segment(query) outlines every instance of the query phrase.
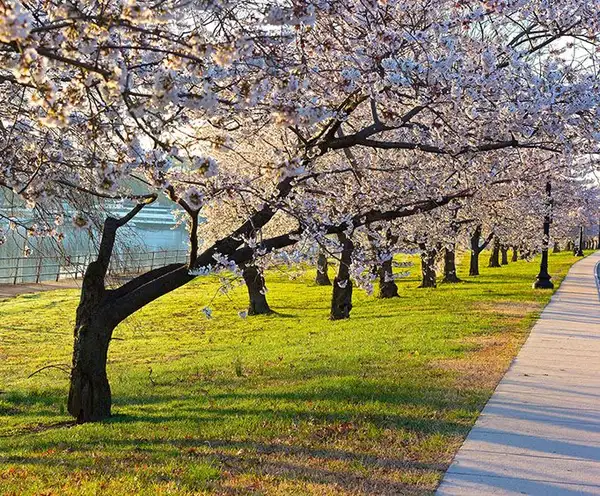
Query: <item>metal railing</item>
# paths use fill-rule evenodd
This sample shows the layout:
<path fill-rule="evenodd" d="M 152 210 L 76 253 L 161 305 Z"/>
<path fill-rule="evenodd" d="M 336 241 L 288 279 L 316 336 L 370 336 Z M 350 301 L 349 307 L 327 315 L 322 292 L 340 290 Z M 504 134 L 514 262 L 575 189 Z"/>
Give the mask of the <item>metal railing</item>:
<path fill-rule="evenodd" d="M 77 279 L 82 278 L 89 263 L 96 258 L 96 254 L 86 254 L 71 256 L 52 256 L 46 257 L 42 256 L 22 257 L 0 257 L 0 284 L 38 283 L 68 279 Z M 186 250 L 162 250 L 149 252 L 129 251 L 114 254 L 109 267 L 108 275 L 112 276 L 132 274 L 137 274 L 173 263 L 183 263 L 187 261 L 188 254 Z"/>

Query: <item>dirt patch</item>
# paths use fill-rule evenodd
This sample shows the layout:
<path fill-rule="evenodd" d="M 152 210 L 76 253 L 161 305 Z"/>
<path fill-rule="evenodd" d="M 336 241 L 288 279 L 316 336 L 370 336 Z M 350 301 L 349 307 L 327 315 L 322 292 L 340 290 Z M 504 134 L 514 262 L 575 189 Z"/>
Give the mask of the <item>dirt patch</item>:
<path fill-rule="evenodd" d="M 511 333 L 500 333 L 490 336 L 475 336 L 461 340 L 461 342 L 476 345 L 476 350 L 468 353 L 462 358 L 438 360 L 432 363 L 434 367 L 455 373 L 455 387 L 460 390 L 464 390 L 476 388 L 494 388 L 507 370 L 512 360 L 517 353 L 524 340 L 522 335 Z"/>
<path fill-rule="evenodd" d="M 524 318 L 531 314 L 531 313 L 538 312 L 542 309 L 542 305 L 538 302 L 532 301 L 524 301 L 526 302 L 506 300 L 504 301 L 489 303 L 478 303 L 477 310 L 484 313 L 496 315 L 499 317 Z"/>
<path fill-rule="evenodd" d="M 531 301 L 522 302 L 506 300 L 492 303 L 478 303 L 477 311 L 486 315 L 493 315 L 497 325 L 496 329 L 507 329 L 492 334 L 471 336 L 461 339 L 459 343 L 468 345 L 473 350 L 458 358 L 438 360 L 433 363 L 433 367 L 456 373 L 455 385 L 458 389 L 483 388 L 495 388 L 528 336 L 524 327 L 518 324 L 524 323 L 526 318 L 539 312 L 543 308 L 539 302 Z"/>

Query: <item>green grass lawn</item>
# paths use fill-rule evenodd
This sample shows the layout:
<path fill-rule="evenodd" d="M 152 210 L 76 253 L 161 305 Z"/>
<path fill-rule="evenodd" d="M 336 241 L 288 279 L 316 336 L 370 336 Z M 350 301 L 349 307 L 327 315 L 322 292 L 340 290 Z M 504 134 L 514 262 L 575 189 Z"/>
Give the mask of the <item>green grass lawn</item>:
<path fill-rule="evenodd" d="M 457 285 L 442 285 L 435 290 L 417 289 L 418 267 L 399 283 L 401 298 L 382 301 L 356 290 L 351 320 L 328 322 L 330 288 L 316 287 L 310 271 L 293 281 L 276 271 L 267 276 L 269 302 L 277 315 L 241 319 L 237 313 L 247 305 L 244 287 L 213 299 L 219 287 L 215 278 L 201 278 L 148 306 L 118 327 L 109 354 L 109 376 L 114 394 L 113 418 L 103 423 L 73 426 L 65 410 L 68 374 L 55 367 L 27 377 L 44 365 L 69 365 L 77 290 L 69 290 L 27 295 L 0 302 L 0 495 L 30 495 L 274 494 L 279 495 L 430 494 L 524 339 L 550 293 L 530 289 L 539 264 L 521 261 L 499 269 L 482 268 L 482 275 Z M 576 258 L 566 252 L 549 258 L 555 283 L 560 281 Z M 208 304 L 214 310 L 211 321 L 201 311 Z M 459 274 L 462 278 L 467 268 L 465 256 Z"/>

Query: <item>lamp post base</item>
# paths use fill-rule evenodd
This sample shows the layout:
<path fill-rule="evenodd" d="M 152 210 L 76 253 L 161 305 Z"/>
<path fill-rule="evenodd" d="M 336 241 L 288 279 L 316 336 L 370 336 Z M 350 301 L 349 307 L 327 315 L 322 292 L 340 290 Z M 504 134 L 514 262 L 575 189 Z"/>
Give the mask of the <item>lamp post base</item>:
<path fill-rule="evenodd" d="M 551 281 L 551 277 L 547 274 L 539 274 L 536 278 L 536 280 L 533 284 L 533 289 L 554 289 L 554 285 Z"/>

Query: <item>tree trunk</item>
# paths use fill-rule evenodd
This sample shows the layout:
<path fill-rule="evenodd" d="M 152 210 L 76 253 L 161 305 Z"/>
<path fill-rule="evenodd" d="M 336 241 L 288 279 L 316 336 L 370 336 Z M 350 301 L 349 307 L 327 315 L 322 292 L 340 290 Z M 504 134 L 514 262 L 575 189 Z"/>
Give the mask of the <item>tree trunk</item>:
<path fill-rule="evenodd" d="M 266 290 L 264 278 L 255 265 L 249 265 L 244 267 L 243 272 L 243 277 L 248 291 L 249 299 L 248 315 L 262 315 L 272 313 L 266 298 Z"/>
<path fill-rule="evenodd" d="M 456 258 L 455 247 L 453 244 L 453 248 L 444 248 L 444 277 L 442 281 L 444 283 L 457 283 L 462 281 L 457 277 L 456 265 Z"/>
<path fill-rule="evenodd" d="M 475 230 L 471 236 L 470 241 L 471 248 L 470 257 L 470 267 L 469 276 L 477 276 L 480 274 L 479 269 L 479 255 L 481 251 L 479 245 L 481 234 L 481 226 L 477 226 Z"/>
<path fill-rule="evenodd" d="M 393 275 L 393 262 L 391 258 L 383 262 L 380 268 L 379 273 L 379 280 L 380 284 L 379 291 L 379 298 L 391 298 L 399 296 L 398 287 L 394 280 Z"/>
<path fill-rule="evenodd" d="M 477 250 L 473 250 L 472 248 L 471 252 L 470 261 L 470 266 L 469 275 L 472 276 L 478 276 L 480 275 L 479 268 L 479 251 Z"/>
<path fill-rule="evenodd" d="M 518 251 L 516 246 L 513 246 L 512 251 L 512 262 L 517 262 L 518 260 Z"/>
<path fill-rule="evenodd" d="M 501 267 L 500 260 L 500 243 L 497 237 L 494 240 L 494 241 L 489 261 L 489 265 L 487 266 L 494 268 Z"/>
<path fill-rule="evenodd" d="M 436 249 L 428 249 L 425 244 L 420 244 L 421 252 L 421 258 L 422 280 L 421 284 L 418 288 L 433 288 L 437 287 L 435 265 L 435 259 L 437 251 Z"/>
<path fill-rule="evenodd" d="M 127 223 L 146 205 L 155 200 L 156 196 L 149 196 L 121 219 L 109 217 L 105 220 L 97 259 L 88 265 L 83 280 L 80 300 L 77 310 L 68 401 L 68 411 L 81 423 L 104 420 L 111 415 L 111 392 L 106 370 L 107 354 L 113 331 L 119 322 L 150 301 L 182 285 L 192 279 L 185 265 L 175 264 L 156 269 L 137 277 L 115 290 L 106 290 L 105 280 L 113 250 L 117 229 Z M 131 298 L 134 294 L 140 298 L 133 304 Z M 147 292 L 155 293 L 151 299 Z"/>
<path fill-rule="evenodd" d="M 352 282 L 350 279 L 350 267 L 354 246 L 352 241 L 345 233 L 341 233 L 337 235 L 342 245 L 342 252 L 337 276 L 334 278 L 330 318 L 332 320 L 340 320 L 349 318 L 352 307 Z"/>
<path fill-rule="evenodd" d="M 331 282 L 328 275 L 328 260 L 326 255 L 323 250 L 320 250 L 318 255 L 317 264 L 317 272 L 316 276 L 315 283 L 320 286 L 331 286 Z"/>
<path fill-rule="evenodd" d="M 99 421 L 111 416 L 111 392 L 106 370 L 107 355 L 113 327 L 102 322 L 109 317 L 101 313 L 94 316 L 87 315 L 88 324 L 76 326 L 72 368 L 68 401 L 68 411 L 80 423 Z"/>
<path fill-rule="evenodd" d="M 108 217 L 104 224 L 97 259 L 89 264 L 84 275 L 80 300 L 76 314 L 76 324 L 74 332 L 74 342 L 68 401 L 68 411 L 81 423 L 103 420 L 111 415 L 111 393 L 106 371 L 107 353 L 113 330 L 119 322 L 109 296 L 116 292 L 105 290 L 105 278 L 109 267 L 118 228 L 124 225 L 138 213 L 147 203 L 138 204 L 129 214 L 120 219 Z"/>
<path fill-rule="evenodd" d="M 501 265 L 508 265 L 509 263 L 508 256 L 508 252 L 509 248 L 506 246 L 502 245 L 501 248 Z"/>
<path fill-rule="evenodd" d="M 98 259 L 88 266 L 84 276 L 80 300 L 76 314 L 76 324 L 74 332 L 74 343 L 68 405 L 68 412 L 76 418 L 78 423 L 97 421 L 110 417 L 111 411 L 111 392 L 106 371 L 107 354 L 112 332 L 116 324 L 108 311 L 109 307 L 105 306 L 106 296 L 104 281 L 110 257 L 106 258 L 102 252 L 103 249 L 112 251 L 112 244 L 110 238 L 110 229 L 116 230 L 114 223 L 106 221 L 103 242 Z"/>

